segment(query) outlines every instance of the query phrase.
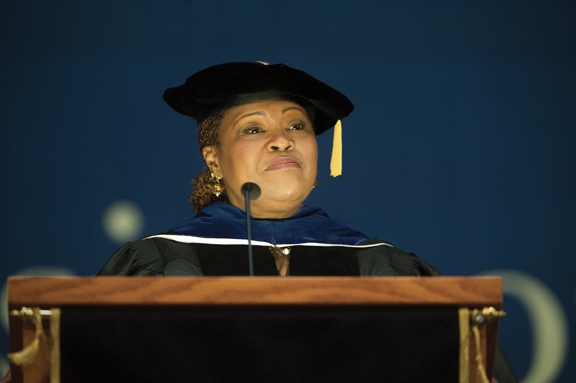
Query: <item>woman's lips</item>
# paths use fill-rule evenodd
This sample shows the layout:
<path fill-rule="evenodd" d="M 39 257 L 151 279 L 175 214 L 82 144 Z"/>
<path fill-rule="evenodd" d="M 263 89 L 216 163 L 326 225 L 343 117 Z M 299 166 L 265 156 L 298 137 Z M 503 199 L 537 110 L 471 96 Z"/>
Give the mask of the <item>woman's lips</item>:
<path fill-rule="evenodd" d="M 299 162 L 295 159 L 291 157 L 281 157 L 276 159 L 270 164 L 266 170 L 266 171 L 282 169 L 287 168 L 299 168 L 301 167 Z"/>

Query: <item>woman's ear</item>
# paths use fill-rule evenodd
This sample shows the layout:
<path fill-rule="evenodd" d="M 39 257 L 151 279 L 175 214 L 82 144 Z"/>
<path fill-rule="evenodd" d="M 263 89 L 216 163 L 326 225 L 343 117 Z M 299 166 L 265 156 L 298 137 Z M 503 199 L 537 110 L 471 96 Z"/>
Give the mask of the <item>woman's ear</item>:
<path fill-rule="evenodd" d="M 212 173 L 222 172 L 220 170 L 216 148 L 212 145 L 209 146 L 206 146 L 202 148 L 202 155 L 204 160 Z"/>

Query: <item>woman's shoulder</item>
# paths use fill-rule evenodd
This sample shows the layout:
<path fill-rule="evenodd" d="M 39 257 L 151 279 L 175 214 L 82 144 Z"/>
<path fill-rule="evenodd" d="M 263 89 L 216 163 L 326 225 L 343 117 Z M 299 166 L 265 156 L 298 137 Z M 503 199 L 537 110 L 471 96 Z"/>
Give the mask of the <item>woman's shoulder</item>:
<path fill-rule="evenodd" d="M 153 236 L 127 243 L 124 245 L 113 254 L 98 274 L 100 276 L 130 276 L 187 275 L 201 275 L 201 271 L 197 256 L 193 245 L 170 240 L 160 237 Z"/>
<path fill-rule="evenodd" d="M 357 244 L 357 255 L 360 266 L 360 274 L 364 276 L 440 276 L 443 274 L 415 254 L 398 249 L 388 242 L 373 238 Z"/>

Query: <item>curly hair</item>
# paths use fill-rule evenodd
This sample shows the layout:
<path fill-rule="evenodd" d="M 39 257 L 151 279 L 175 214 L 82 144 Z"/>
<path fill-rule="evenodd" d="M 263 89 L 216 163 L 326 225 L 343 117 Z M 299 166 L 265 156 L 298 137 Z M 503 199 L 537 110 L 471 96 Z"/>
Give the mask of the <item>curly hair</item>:
<path fill-rule="evenodd" d="M 228 197 L 225 189 L 218 197 L 213 193 L 213 189 L 217 182 L 211 175 L 210 169 L 201 171 L 197 178 L 191 179 L 194 189 L 188 200 L 193 203 L 193 211 L 198 212 L 211 203 L 217 201 L 223 201 L 228 202 Z M 225 111 L 221 111 L 207 118 L 198 124 L 198 135 L 201 151 L 206 146 L 214 145 L 220 147 L 219 136 L 219 130 L 221 122 L 225 115 Z M 220 185 L 224 188 L 224 185 Z"/>

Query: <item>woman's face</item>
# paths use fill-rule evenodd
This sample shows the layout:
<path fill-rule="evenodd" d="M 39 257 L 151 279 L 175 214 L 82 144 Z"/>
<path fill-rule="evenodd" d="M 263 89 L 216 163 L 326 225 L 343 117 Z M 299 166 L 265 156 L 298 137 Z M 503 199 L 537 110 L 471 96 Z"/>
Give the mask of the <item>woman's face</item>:
<path fill-rule="evenodd" d="M 269 100 L 255 102 L 230 108 L 226 113 L 221 123 L 219 133 L 219 148 L 214 145 L 203 148 L 203 155 L 212 172 L 221 174 L 231 204 L 244 210 L 245 202 L 240 189 L 245 182 L 253 182 L 260 186 L 262 193 L 258 199 L 251 202 L 251 214 L 258 218 L 285 218 L 297 212 L 314 186 L 317 170 L 317 144 L 311 120 L 305 108 L 291 101 Z"/>

